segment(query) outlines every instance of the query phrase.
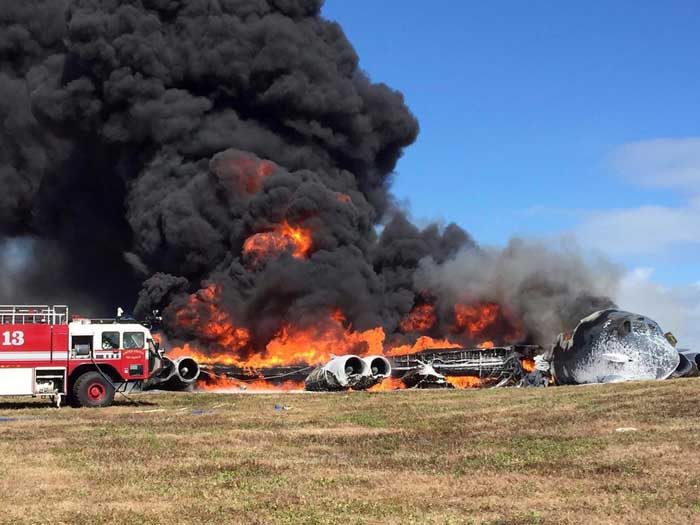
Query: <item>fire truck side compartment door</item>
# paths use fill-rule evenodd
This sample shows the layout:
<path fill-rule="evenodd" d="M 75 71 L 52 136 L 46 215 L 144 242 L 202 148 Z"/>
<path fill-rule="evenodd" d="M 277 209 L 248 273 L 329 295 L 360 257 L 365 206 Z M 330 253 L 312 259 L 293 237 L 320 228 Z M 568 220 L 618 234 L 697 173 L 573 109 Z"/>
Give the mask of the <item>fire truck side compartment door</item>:
<path fill-rule="evenodd" d="M 67 361 L 69 354 L 69 340 L 68 325 L 55 325 L 53 328 L 51 350 L 52 348 L 52 361 L 61 361 L 63 365 Z"/>
<path fill-rule="evenodd" d="M 11 369 L 0 369 L 0 395 L 33 395 L 34 374 L 34 370 L 30 368 L 13 368 Z"/>

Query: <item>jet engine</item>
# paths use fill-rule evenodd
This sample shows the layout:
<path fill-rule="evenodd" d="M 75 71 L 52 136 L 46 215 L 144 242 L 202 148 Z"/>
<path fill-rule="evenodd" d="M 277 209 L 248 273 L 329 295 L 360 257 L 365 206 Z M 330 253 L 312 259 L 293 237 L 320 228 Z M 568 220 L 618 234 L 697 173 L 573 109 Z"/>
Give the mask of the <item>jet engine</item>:
<path fill-rule="evenodd" d="M 305 388 L 309 391 L 337 391 L 346 390 L 360 385 L 365 377 L 370 376 L 370 364 L 365 360 L 357 356 L 351 355 L 333 357 L 330 362 L 313 370 L 305 380 Z"/>
<path fill-rule="evenodd" d="M 381 356 L 370 356 L 363 359 L 368 364 L 369 370 L 371 375 L 375 377 L 380 377 L 383 379 L 390 376 L 392 371 L 390 362 L 385 357 Z"/>
<path fill-rule="evenodd" d="M 173 360 L 167 357 L 163 357 L 163 367 L 148 380 L 147 388 L 156 388 L 166 390 L 184 390 L 194 383 L 200 375 L 200 368 L 197 362 L 191 357 L 181 357 Z"/>
<path fill-rule="evenodd" d="M 382 382 L 386 378 L 391 376 L 392 369 L 389 361 L 385 357 L 376 355 L 363 358 L 367 365 L 367 372 L 357 384 L 351 388 L 356 390 L 364 390 Z"/>

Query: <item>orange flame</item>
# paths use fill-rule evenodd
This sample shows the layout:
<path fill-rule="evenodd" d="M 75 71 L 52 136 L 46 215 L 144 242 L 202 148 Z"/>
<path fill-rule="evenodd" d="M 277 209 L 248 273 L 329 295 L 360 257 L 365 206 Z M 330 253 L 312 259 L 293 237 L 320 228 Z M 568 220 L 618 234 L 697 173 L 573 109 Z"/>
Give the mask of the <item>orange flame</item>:
<path fill-rule="evenodd" d="M 218 346 L 233 350 L 242 349 L 250 343 L 250 332 L 244 328 L 236 327 L 230 317 L 215 304 L 220 292 L 219 288 L 212 284 L 190 296 L 187 307 L 177 310 L 175 316 L 177 324 L 195 332 L 200 339 L 213 342 Z"/>
<path fill-rule="evenodd" d="M 385 347 L 385 333 L 382 327 L 359 331 L 348 325 L 342 311 L 338 309 L 330 310 L 325 317 L 317 318 L 311 327 L 284 323 L 263 349 L 254 347 L 250 331 L 236 324 L 229 314 L 217 306 L 222 290 L 213 284 L 191 295 L 185 306 L 175 312 L 175 322 L 187 330 L 207 348 L 206 352 L 189 343 L 168 352 L 169 357 L 191 356 L 201 364 L 230 366 L 250 370 L 254 376 L 257 369 L 290 366 L 317 366 L 328 362 L 335 355 L 378 355 L 393 356 L 411 354 L 430 349 L 458 348 L 462 346 L 447 339 L 436 339 L 422 335 L 412 344 L 402 344 L 397 341 Z M 262 377 L 251 383 L 218 376 L 202 382 L 202 389 L 289 389 L 304 388 L 302 383 L 293 381 L 277 384 L 268 383 Z M 459 323 L 467 330 L 478 331 L 489 324 L 495 305 L 484 305 L 480 308 L 460 305 L 455 308 Z M 434 313 L 432 305 L 423 305 L 415 308 L 405 321 L 413 326 L 428 326 Z M 479 378 L 450 378 L 450 382 L 462 388 L 478 386 L 482 384 Z M 376 391 L 404 388 L 401 380 L 389 378 L 371 390 Z M 494 341 L 483 341 L 478 348 L 494 348 Z M 488 314 L 481 318 L 481 311 Z M 527 371 L 529 363 L 523 363 Z"/>
<path fill-rule="evenodd" d="M 243 252 L 247 258 L 255 264 L 258 264 L 270 258 L 278 256 L 286 252 L 299 259 L 304 259 L 308 257 L 313 245 L 313 241 L 310 231 L 300 228 L 293 227 L 285 221 L 272 231 L 259 233 L 253 235 L 244 241 Z"/>
<path fill-rule="evenodd" d="M 285 326 L 267 346 L 264 354 L 256 354 L 246 361 L 246 366 L 259 367 L 298 364 L 318 365 L 329 361 L 333 355 L 344 355 L 349 354 L 364 356 L 382 353 L 385 335 L 382 328 L 376 328 L 361 332 L 354 331 L 345 328 L 340 324 L 333 321 L 324 323 L 322 327 L 315 327 L 308 329 L 303 329 L 291 326 Z"/>
<path fill-rule="evenodd" d="M 458 334 L 473 341 L 490 337 L 498 337 L 500 343 L 522 339 L 523 333 L 522 326 L 511 318 L 508 314 L 498 303 L 480 303 L 475 305 L 456 304 L 454 308 L 455 321 L 451 330 L 453 334 Z M 496 345 L 488 346 L 493 341 L 485 341 L 480 348 L 488 348 Z"/>
<path fill-rule="evenodd" d="M 273 162 L 266 160 L 261 160 L 246 156 L 242 156 L 238 158 L 229 160 L 224 164 L 222 164 L 222 175 L 230 185 L 240 192 L 244 192 L 252 195 L 258 192 L 262 185 L 263 180 L 274 172 L 277 166 Z"/>
<path fill-rule="evenodd" d="M 343 312 L 338 308 L 336 308 L 331 314 L 331 319 L 339 323 L 345 323 L 346 319 L 346 318 Z"/>
<path fill-rule="evenodd" d="M 350 196 L 346 194 L 339 192 L 335 192 L 335 196 L 338 201 L 344 204 L 350 204 L 352 201 Z"/>
<path fill-rule="evenodd" d="M 529 373 L 534 372 L 536 368 L 535 361 L 531 359 L 527 358 L 522 358 L 521 363 L 523 370 Z"/>
<path fill-rule="evenodd" d="M 429 304 L 424 304 L 416 306 L 401 322 L 400 327 L 401 331 L 405 333 L 410 332 L 424 332 L 429 330 L 436 324 L 436 317 L 433 305 Z"/>
<path fill-rule="evenodd" d="M 401 390 L 406 388 L 406 387 L 402 380 L 399 378 L 388 377 L 378 384 L 371 387 L 368 391 L 372 392 L 385 391 Z"/>
<path fill-rule="evenodd" d="M 448 382 L 457 388 L 467 389 L 470 388 L 476 388 L 480 387 L 484 384 L 481 379 L 477 377 L 465 376 L 453 377 L 448 377 L 447 380 Z"/>
<path fill-rule="evenodd" d="M 262 368 L 278 366 L 289 366 L 303 364 L 312 366 L 328 362 L 333 355 L 342 355 L 351 354 L 361 356 L 382 354 L 385 335 L 381 327 L 363 331 L 356 331 L 343 326 L 342 319 L 336 313 L 312 327 L 306 328 L 285 324 L 266 346 L 264 352 L 241 352 L 244 348 L 237 344 L 241 340 L 235 340 L 234 346 L 222 345 L 222 351 L 205 354 L 189 344 L 171 350 L 168 355 L 174 357 L 190 355 L 203 364 L 219 364 L 244 368 Z M 246 344 L 251 341 L 247 330 L 235 327 L 230 323 L 222 330 L 229 337 L 231 333 L 245 332 L 248 336 Z M 206 336 L 212 330 L 205 326 L 202 331 Z M 220 328 L 218 324 L 214 334 L 219 335 Z M 210 338 L 218 343 L 222 339 Z"/>
<path fill-rule="evenodd" d="M 421 335 L 413 345 L 403 345 L 395 346 L 386 351 L 384 355 L 391 356 L 413 354 L 424 350 L 435 349 L 458 348 L 462 345 L 453 343 L 448 340 L 433 339 L 433 338 Z"/>
<path fill-rule="evenodd" d="M 261 378 L 254 381 L 244 381 L 238 380 L 224 376 L 215 376 L 201 382 L 197 385 L 199 389 L 205 391 L 237 390 L 244 391 L 279 390 L 285 391 L 296 390 L 304 390 L 304 385 L 303 381 L 286 381 L 279 383 L 271 383 Z"/>
<path fill-rule="evenodd" d="M 485 303 L 474 306 L 472 305 L 457 304 L 454 308 L 455 318 L 455 323 L 453 327 L 453 333 L 459 333 L 466 332 L 469 336 L 474 337 L 479 335 L 488 327 L 495 322 L 499 314 L 500 309 L 498 305 L 493 303 Z"/>

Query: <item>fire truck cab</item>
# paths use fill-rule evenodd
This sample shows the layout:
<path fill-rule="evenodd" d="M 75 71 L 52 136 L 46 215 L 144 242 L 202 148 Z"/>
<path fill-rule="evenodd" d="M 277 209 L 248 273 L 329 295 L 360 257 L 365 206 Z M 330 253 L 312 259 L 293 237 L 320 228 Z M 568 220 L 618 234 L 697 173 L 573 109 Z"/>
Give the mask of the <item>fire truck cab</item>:
<path fill-rule="evenodd" d="M 59 406 L 64 396 L 75 406 L 101 407 L 111 405 L 116 391 L 128 392 L 145 381 L 162 367 L 162 354 L 149 329 L 133 320 L 119 316 L 114 319 L 70 319 L 68 306 L 12 306 L 0 306 L 0 396 L 28 396 L 49 398 Z"/>

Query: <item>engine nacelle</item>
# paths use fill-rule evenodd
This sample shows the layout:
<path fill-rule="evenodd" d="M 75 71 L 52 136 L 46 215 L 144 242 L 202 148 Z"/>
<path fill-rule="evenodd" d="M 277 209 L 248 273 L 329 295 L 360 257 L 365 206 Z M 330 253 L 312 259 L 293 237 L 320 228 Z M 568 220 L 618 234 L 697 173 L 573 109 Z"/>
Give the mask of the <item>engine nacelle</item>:
<path fill-rule="evenodd" d="M 149 379 L 149 384 L 157 384 L 162 383 L 170 379 L 176 372 L 175 366 L 173 361 L 165 356 L 159 358 L 159 362 L 158 369 Z"/>
<path fill-rule="evenodd" d="M 184 384 L 192 384 L 196 381 L 200 374 L 200 368 L 197 362 L 192 357 L 183 357 L 175 360 L 175 367 L 178 380 Z"/>
<path fill-rule="evenodd" d="M 148 382 L 148 387 L 169 390 L 184 390 L 194 383 L 200 375 L 200 368 L 197 362 L 191 357 L 181 357 L 174 360 L 164 356 L 162 368 L 151 377 Z"/>
<path fill-rule="evenodd" d="M 370 374 L 376 377 L 380 377 L 383 379 L 390 376 L 392 371 L 391 365 L 388 359 L 383 356 L 370 356 L 363 359 L 368 365 Z"/>
<path fill-rule="evenodd" d="M 311 391 L 338 391 L 353 388 L 361 382 L 363 378 L 369 375 L 370 365 L 363 359 L 357 356 L 351 355 L 347 355 L 333 358 L 329 363 L 313 370 L 305 380 L 305 389 Z"/>
<path fill-rule="evenodd" d="M 356 390 L 364 390 L 382 382 L 385 379 L 391 375 L 392 370 L 390 362 L 385 357 L 377 355 L 378 356 L 370 356 L 363 359 L 366 363 L 368 368 L 367 374 L 352 388 Z"/>

